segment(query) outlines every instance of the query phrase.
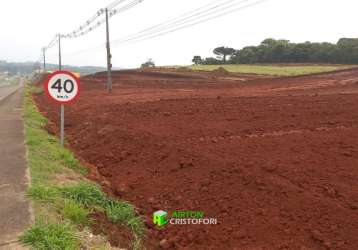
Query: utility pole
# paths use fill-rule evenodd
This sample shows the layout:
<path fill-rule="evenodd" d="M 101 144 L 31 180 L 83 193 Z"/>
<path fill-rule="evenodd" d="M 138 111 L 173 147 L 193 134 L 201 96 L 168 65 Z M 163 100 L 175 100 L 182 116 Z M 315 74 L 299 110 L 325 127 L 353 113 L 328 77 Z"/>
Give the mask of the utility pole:
<path fill-rule="evenodd" d="M 61 146 L 64 146 L 64 111 L 64 104 L 61 104 L 60 107 L 60 136 Z M 58 34 L 59 53 L 59 70 L 62 70 L 62 65 L 61 48 L 61 34 Z"/>
<path fill-rule="evenodd" d="M 45 73 L 46 71 L 46 49 L 45 46 L 42 50 L 43 54 L 43 67 Z"/>
<path fill-rule="evenodd" d="M 109 29 L 109 21 L 108 12 L 108 8 L 105 9 L 106 17 L 106 37 L 107 43 L 106 41 L 107 57 L 107 87 L 108 93 L 111 93 L 112 89 L 112 84 L 111 67 L 112 69 L 111 58 L 112 56 L 110 50 L 110 46 Z"/>
<path fill-rule="evenodd" d="M 58 38 L 59 50 L 59 70 L 62 70 L 62 62 L 61 59 L 62 61 L 61 54 L 61 34 L 58 34 Z"/>

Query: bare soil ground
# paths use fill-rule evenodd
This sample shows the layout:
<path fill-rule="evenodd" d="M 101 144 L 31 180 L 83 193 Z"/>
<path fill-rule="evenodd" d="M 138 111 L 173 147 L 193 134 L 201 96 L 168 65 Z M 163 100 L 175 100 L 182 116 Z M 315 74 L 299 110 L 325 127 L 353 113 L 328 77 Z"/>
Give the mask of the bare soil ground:
<path fill-rule="evenodd" d="M 272 78 L 264 76 L 235 74 L 220 75 L 204 72 L 189 72 L 123 71 L 114 73 L 114 89 L 112 94 L 107 94 L 104 88 L 106 74 L 102 73 L 82 78 L 82 96 L 77 102 L 66 108 L 66 130 L 69 146 L 92 167 L 91 178 L 97 181 L 108 191 L 120 198 L 133 202 L 147 221 L 147 244 L 149 249 L 165 248 L 172 249 L 358 249 L 358 68 L 335 72 L 288 78 Z M 159 209 L 167 211 L 180 210 L 203 210 L 208 217 L 216 217 L 219 225 L 169 225 L 161 230 L 151 225 L 152 213 Z M 36 100 L 40 108 L 53 122 L 52 127 L 56 133 L 58 122 L 58 107 L 49 101 L 45 95 L 37 95 Z"/>

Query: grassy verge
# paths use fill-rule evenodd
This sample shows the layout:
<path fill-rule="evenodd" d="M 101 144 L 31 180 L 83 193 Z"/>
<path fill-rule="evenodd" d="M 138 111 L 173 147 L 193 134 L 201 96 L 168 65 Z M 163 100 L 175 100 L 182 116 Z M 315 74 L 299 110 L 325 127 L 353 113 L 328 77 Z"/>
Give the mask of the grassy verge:
<path fill-rule="evenodd" d="M 32 200 L 35 216 L 35 223 L 20 237 L 20 241 L 33 249 L 47 250 L 54 249 L 113 249 L 108 244 L 104 236 L 93 236 L 90 232 L 91 224 L 95 222 L 90 219 L 90 214 L 96 212 L 103 212 L 110 221 L 126 226 L 132 231 L 134 240 L 132 246 L 137 249 L 140 243 L 144 228 L 142 220 L 136 213 L 135 209 L 131 204 L 110 198 L 103 192 L 99 186 L 85 179 L 84 175 L 88 171 L 79 162 L 70 151 L 61 147 L 57 138 L 48 134 L 44 127 L 47 122 L 46 118 L 39 113 L 32 98 L 32 93 L 43 94 L 39 89 L 27 86 L 25 98 L 25 120 L 26 142 L 28 150 L 28 161 L 31 177 L 31 184 L 27 195 Z"/>
<path fill-rule="evenodd" d="M 227 71 L 237 73 L 247 73 L 268 75 L 279 76 L 293 76 L 311 74 L 316 73 L 327 72 L 336 70 L 349 68 L 353 66 L 345 65 L 296 65 L 291 65 L 206 65 L 190 66 L 191 69 L 196 70 L 212 71 L 221 67 L 225 68 Z"/>

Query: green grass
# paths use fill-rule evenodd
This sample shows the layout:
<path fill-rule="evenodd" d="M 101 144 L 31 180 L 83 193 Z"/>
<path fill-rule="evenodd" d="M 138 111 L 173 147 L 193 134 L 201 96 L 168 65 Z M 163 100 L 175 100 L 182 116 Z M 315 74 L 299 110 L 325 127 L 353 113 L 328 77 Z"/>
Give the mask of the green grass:
<path fill-rule="evenodd" d="M 27 194 L 27 196 L 31 198 L 33 200 L 40 202 L 49 203 L 53 203 L 57 200 L 58 200 L 60 196 L 59 197 L 60 194 L 58 189 L 54 187 L 47 187 L 40 185 L 33 185 L 28 189 Z"/>
<path fill-rule="evenodd" d="M 83 182 L 75 186 L 65 187 L 59 189 L 65 199 L 71 200 L 76 203 L 88 208 L 94 208 L 100 211 L 105 211 L 107 217 L 111 222 L 123 224 L 129 226 L 136 235 L 142 236 L 144 228 L 143 222 L 141 218 L 137 216 L 134 208 L 130 203 L 114 200 L 106 196 L 100 189 L 97 185 L 90 183 Z"/>
<path fill-rule="evenodd" d="M 144 230 L 144 226 L 143 222 L 140 218 L 135 215 L 135 211 L 133 206 L 131 204 L 124 202 L 113 201 L 109 201 L 106 205 L 105 207 L 105 211 L 108 218 L 113 222 L 118 223 L 125 224 L 131 228 L 136 235 L 141 236 L 143 235 Z"/>
<path fill-rule="evenodd" d="M 87 226 L 85 225 L 90 225 L 91 221 L 89 218 L 90 211 L 83 206 L 71 200 L 65 200 L 63 210 L 63 214 L 64 218 L 73 222 L 74 224 L 78 225 L 82 225 Z"/>
<path fill-rule="evenodd" d="M 90 183 L 84 182 L 82 182 L 74 186 L 64 187 L 60 189 L 61 192 L 63 197 L 64 197 L 87 207 L 92 207 L 105 206 L 106 203 L 108 198 L 107 197 L 100 189 L 97 185 Z"/>
<path fill-rule="evenodd" d="M 311 74 L 316 73 L 327 72 L 351 67 L 353 66 L 343 65 L 296 65 L 291 65 L 207 65 L 189 66 L 190 69 L 197 70 L 212 71 L 221 67 L 225 68 L 227 71 L 237 73 L 247 73 L 268 75 L 279 76 L 293 76 Z"/>
<path fill-rule="evenodd" d="M 38 88 L 26 87 L 25 104 L 25 121 L 26 141 L 28 152 L 28 161 L 31 177 L 31 185 L 26 194 L 34 202 L 35 218 L 36 223 L 32 226 L 20 237 L 20 241 L 34 249 L 80 249 L 80 245 L 86 240 L 78 237 L 82 228 L 90 226 L 93 222 L 89 215 L 94 212 L 103 212 L 112 222 L 127 226 L 133 233 L 134 239 L 133 248 L 139 248 L 144 229 L 142 218 L 137 215 L 134 207 L 126 202 L 115 200 L 106 195 L 98 185 L 87 180 L 84 176 L 87 171 L 69 150 L 61 147 L 57 138 L 48 134 L 44 127 L 47 123 L 47 119 L 40 114 L 35 105 L 32 98 L 32 93 L 43 94 Z M 99 245 L 93 249 L 100 249 L 103 247 Z"/>
<path fill-rule="evenodd" d="M 64 172 L 67 169 L 72 169 L 79 173 L 83 174 L 87 173 L 87 169 L 81 166 L 79 162 L 69 150 L 58 146 L 59 140 L 55 137 L 48 134 L 44 129 L 44 127 L 48 122 L 46 118 L 39 113 L 32 100 L 31 90 L 27 90 L 25 98 L 25 114 L 24 116 L 25 120 L 26 142 L 28 149 L 28 157 L 32 182 L 34 184 L 40 183 L 41 184 L 49 184 L 56 174 Z"/>
<path fill-rule="evenodd" d="M 80 249 L 79 241 L 75 235 L 75 231 L 72 226 L 66 223 L 50 223 L 38 222 L 34 225 L 21 236 L 20 237 L 21 242 L 25 245 L 37 250 L 67 250 Z"/>

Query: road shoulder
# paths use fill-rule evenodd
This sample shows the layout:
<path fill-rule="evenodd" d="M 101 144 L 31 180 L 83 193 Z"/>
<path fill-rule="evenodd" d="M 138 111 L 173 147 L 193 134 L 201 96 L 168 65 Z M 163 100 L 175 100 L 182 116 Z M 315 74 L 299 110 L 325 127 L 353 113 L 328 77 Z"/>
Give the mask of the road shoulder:
<path fill-rule="evenodd" d="M 0 249 L 24 249 L 17 245 L 17 238 L 31 223 L 31 215 L 29 202 L 25 196 L 29 181 L 29 176 L 27 166 L 26 153 L 23 118 L 23 89 L 19 88 L 13 92 L 9 92 L 7 96 L 0 101 L 0 189 L 0 215 Z"/>

